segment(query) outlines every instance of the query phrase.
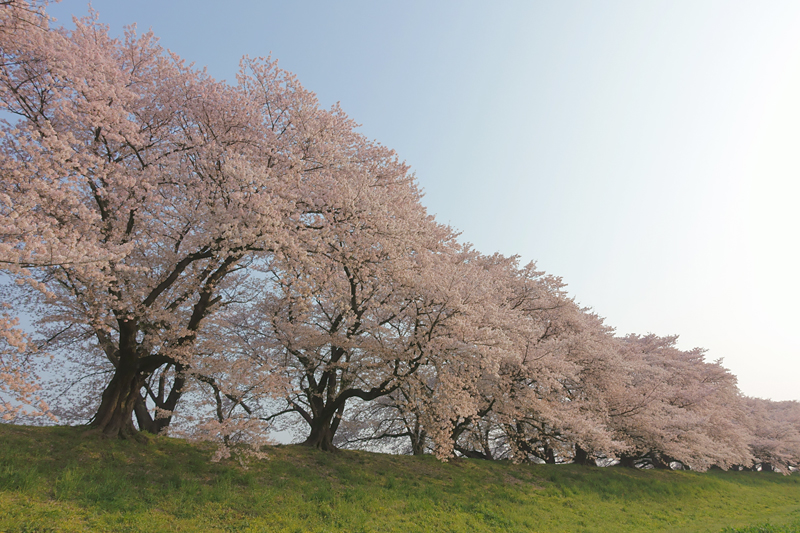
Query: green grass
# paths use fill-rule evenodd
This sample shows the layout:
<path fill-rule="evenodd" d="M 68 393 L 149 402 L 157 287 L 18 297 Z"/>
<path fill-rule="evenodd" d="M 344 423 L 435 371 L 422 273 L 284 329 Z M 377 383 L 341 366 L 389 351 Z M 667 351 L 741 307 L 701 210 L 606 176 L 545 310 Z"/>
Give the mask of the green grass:
<path fill-rule="evenodd" d="M 394 456 L 352 451 L 328 454 L 296 446 L 280 446 L 269 450 L 270 460 L 252 462 L 246 470 L 236 462 L 210 463 L 212 449 L 161 436 L 147 443 L 102 440 L 75 427 L 35 428 L 0 424 L 0 532 L 96 531 L 345 532 L 395 531 L 410 532 L 547 532 L 702 531 L 740 533 L 800 531 L 800 476 L 745 472 L 714 472 L 702 473 L 589 468 L 571 465 L 514 465 L 504 462 L 457 460 L 444 464 L 431 457 Z"/>

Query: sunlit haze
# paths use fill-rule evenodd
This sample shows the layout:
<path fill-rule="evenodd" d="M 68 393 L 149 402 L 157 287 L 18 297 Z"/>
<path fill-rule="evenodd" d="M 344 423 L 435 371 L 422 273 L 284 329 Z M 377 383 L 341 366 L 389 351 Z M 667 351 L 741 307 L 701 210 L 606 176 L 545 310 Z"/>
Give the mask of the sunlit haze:
<path fill-rule="evenodd" d="M 800 399 L 800 276 L 796 273 L 800 251 L 800 2 L 781 2 L 267 2 L 153 1 L 93 0 L 92 5 L 116 35 L 134 21 L 141 32 L 151 28 L 163 45 L 220 79 L 234 82 L 240 56 L 274 56 L 327 106 L 338 102 L 368 136 L 395 150 L 416 172 L 430 214 L 462 231 L 462 238 L 484 253 L 515 254 L 564 279 L 572 296 L 598 313 L 620 333 L 680 334 L 680 348 L 705 347 L 708 360 L 723 358 L 745 394 L 776 400 Z M 62 24 L 69 25 L 71 14 L 85 15 L 88 7 L 84 1 L 66 0 L 47 9 Z"/>

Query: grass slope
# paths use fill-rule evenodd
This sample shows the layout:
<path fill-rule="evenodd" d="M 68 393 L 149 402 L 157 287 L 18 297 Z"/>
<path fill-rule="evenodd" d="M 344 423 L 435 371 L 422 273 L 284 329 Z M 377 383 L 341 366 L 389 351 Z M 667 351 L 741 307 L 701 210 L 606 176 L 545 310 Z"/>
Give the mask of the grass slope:
<path fill-rule="evenodd" d="M 62 531 L 201 531 L 360 532 L 375 531 L 431 532 L 495 531 L 544 532 L 702 531 L 773 532 L 800 531 L 800 476 L 744 472 L 679 472 L 589 468 L 572 465 L 518 465 L 462 459 L 443 464 L 431 457 L 394 456 L 352 451 L 329 454 L 295 446 L 274 447 L 268 460 L 252 462 L 246 470 L 235 462 L 209 463 L 212 449 L 160 436 L 147 443 L 102 440 L 75 427 L 35 428 L 0 424 L 0 532 Z"/>

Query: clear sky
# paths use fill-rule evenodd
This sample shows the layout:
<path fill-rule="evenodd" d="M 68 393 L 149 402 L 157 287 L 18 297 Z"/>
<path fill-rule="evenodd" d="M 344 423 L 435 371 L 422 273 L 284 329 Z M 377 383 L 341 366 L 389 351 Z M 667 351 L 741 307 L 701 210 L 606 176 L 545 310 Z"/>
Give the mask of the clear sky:
<path fill-rule="evenodd" d="M 709 359 L 724 358 L 745 394 L 778 400 L 800 399 L 800 7 L 800 2 L 673 1 L 621 2 L 318 1 L 94 0 L 93 6 L 115 34 L 134 21 L 141 31 L 151 28 L 165 46 L 218 78 L 233 81 L 240 57 L 273 55 L 327 106 L 338 101 L 368 136 L 396 150 L 414 169 L 431 213 L 462 231 L 462 237 L 484 253 L 515 254 L 564 279 L 576 300 L 600 314 L 620 333 L 679 334 L 681 348 L 705 347 Z M 83 0 L 64 0 L 49 9 L 64 24 L 88 9 Z"/>

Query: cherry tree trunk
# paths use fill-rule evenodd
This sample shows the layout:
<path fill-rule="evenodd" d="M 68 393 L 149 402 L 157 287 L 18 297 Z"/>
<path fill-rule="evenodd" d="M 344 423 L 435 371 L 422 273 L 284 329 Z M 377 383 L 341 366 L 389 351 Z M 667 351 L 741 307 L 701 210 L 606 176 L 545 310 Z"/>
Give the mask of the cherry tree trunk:
<path fill-rule="evenodd" d="M 303 445 L 325 451 L 334 452 L 338 450 L 333 444 L 334 431 L 331 426 L 330 417 L 312 420 L 311 431 Z"/>
<path fill-rule="evenodd" d="M 556 464 L 556 459 L 554 451 L 550 446 L 545 446 L 545 457 L 544 459 L 547 464 Z"/>
<path fill-rule="evenodd" d="M 425 448 L 426 434 L 424 431 L 420 432 L 415 432 L 411 431 L 409 434 L 412 446 L 412 455 L 424 455 Z"/>
<path fill-rule="evenodd" d="M 309 435 L 303 445 L 326 451 L 334 452 L 338 450 L 333 444 L 334 435 L 338 426 L 339 418 L 334 418 L 336 411 L 330 408 L 323 407 L 320 402 L 316 405 L 315 416 L 306 417 L 306 420 L 310 426 L 311 430 Z"/>
<path fill-rule="evenodd" d="M 143 378 L 134 364 L 125 364 L 121 363 L 102 395 L 101 403 L 89 426 L 100 430 L 104 436 L 114 438 L 133 438 L 137 433 L 132 417 L 137 400 L 141 398 L 140 391 L 144 383 Z"/>
<path fill-rule="evenodd" d="M 575 449 L 574 463 L 583 465 L 588 466 L 597 466 L 595 459 L 589 457 L 589 455 L 587 451 L 583 449 L 580 445 L 576 444 Z"/>

